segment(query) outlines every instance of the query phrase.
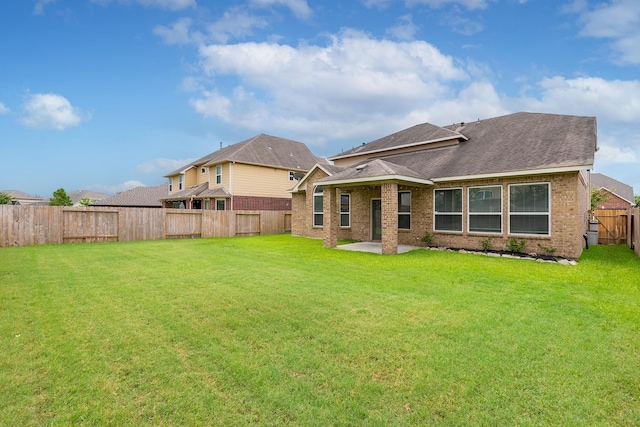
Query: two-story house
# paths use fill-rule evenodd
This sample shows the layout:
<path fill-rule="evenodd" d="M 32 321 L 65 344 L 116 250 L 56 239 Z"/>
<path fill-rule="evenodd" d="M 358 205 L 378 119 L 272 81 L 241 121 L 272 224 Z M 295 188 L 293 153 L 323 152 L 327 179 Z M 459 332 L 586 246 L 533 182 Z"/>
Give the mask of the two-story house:
<path fill-rule="evenodd" d="M 300 142 L 268 135 L 261 134 L 252 138 L 224 147 L 166 175 L 169 180 L 169 193 L 162 199 L 165 207 L 172 208 L 226 210 L 291 210 L 291 195 L 289 191 L 306 172 L 320 160 L 312 154 L 306 145 Z"/>

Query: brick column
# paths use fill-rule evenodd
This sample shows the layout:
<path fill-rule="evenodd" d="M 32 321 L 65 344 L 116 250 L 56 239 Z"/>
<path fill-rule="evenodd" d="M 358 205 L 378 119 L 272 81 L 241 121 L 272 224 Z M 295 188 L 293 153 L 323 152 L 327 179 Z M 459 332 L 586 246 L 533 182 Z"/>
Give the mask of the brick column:
<path fill-rule="evenodd" d="M 382 254 L 397 254 L 398 240 L 398 187 L 397 183 L 383 183 L 381 187 L 382 221 Z"/>
<path fill-rule="evenodd" d="M 338 189 L 323 187 L 323 235 L 324 247 L 333 248 L 337 247 L 338 217 L 338 207 L 336 195 Z"/>

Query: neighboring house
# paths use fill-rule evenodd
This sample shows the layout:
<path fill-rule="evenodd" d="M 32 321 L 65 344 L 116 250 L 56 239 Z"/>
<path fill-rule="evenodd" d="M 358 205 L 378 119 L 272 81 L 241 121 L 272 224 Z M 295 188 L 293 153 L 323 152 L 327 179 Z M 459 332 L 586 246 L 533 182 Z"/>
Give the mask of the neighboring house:
<path fill-rule="evenodd" d="M 323 239 L 325 247 L 335 247 L 338 239 L 381 241 L 384 254 L 397 253 L 398 244 L 417 245 L 426 232 L 433 236 L 433 245 L 457 248 L 482 249 L 484 242 L 496 250 L 505 250 L 510 239 L 526 240 L 524 252 L 537 253 L 553 252 L 559 256 L 578 258 L 583 248 L 590 207 L 589 175 L 593 165 L 597 143 L 596 118 L 522 112 L 505 116 L 442 127 L 424 123 L 362 145 L 329 158 L 335 163 L 331 166 L 318 164 L 293 188 L 292 234 Z"/>
<path fill-rule="evenodd" d="M 608 199 L 597 208 L 599 209 L 626 209 L 635 205 L 634 189 L 630 186 L 600 173 L 591 173 L 591 186 L 609 194 Z"/>
<path fill-rule="evenodd" d="M 71 199 L 73 203 L 73 206 L 80 206 L 80 202 L 85 198 L 89 199 L 94 202 L 102 200 L 110 196 L 109 195 L 102 193 L 92 191 L 88 190 L 77 190 L 69 193 L 68 195 Z"/>
<path fill-rule="evenodd" d="M 169 192 L 163 198 L 166 207 L 194 209 L 229 210 L 291 210 L 291 195 L 289 191 L 310 168 L 319 161 L 303 143 L 263 134 L 220 149 L 165 176 L 169 179 Z"/>
<path fill-rule="evenodd" d="M 35 196 L 21 191 L 15 190 L 2 190 L 1 192 L 8 194 L 12 199 L 12 204 L 17 205 L 48 205 L 50 201 L 39 196 Z"/>
<path fill-rule="evenodd" d="M 146 208 L 162 208 L 163 206 L 162 198 L 165 197 L 168 191 L 168 183 L 164 183 L 154 187 L 146 187 L 142 186 L 126 191 L 118 193 L 113 196 L 92 203 L 91 206 L 127 207 Z"/>

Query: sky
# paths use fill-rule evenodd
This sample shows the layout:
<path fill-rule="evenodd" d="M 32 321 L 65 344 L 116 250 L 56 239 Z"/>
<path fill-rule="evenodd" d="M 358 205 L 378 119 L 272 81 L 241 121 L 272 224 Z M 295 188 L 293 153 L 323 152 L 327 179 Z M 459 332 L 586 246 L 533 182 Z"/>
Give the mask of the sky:
<path fill-rule="evenodd" d="M 524 111 L 597 117 L 599 144 L 594 170 L 632 186 L 640 195 L 640 2 L 636 0 L 401 0 L 255 0 L 233 1 L 191 0 L 13 0 L 0 3 L 0 190 L 18 190 L 48 198 L 59 187 L 68 192 L 85 189 L 112 194 L 142 185 L 153 186 L 166 182 L 165 174 L 220 148 L 263 133 L 304 142 L 315 155 L 325 157 L 423 122 L 442 126 Z"/>

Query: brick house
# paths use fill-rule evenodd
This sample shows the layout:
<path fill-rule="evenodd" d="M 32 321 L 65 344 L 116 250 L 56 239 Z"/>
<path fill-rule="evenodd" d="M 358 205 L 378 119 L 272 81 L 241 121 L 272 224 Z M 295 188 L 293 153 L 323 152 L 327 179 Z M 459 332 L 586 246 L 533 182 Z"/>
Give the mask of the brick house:
<path fill-rule="evenodd" d="M 329 158 L 334 165 L 316 164 L 293 188 L 292 234 L 323 239 L 325 247 L 336 247 L 338 239 L 382 242 L 382 254 L 395 254 L 399 245 L 417 245 L 426 232 L 433 236 L 433 245 L 480 250 L 487 241 L 492 249 L 504 250 L 509 239 L 525 240 L 524 252 L 545 253 L 543 248 L 552 249 L 557 256 L 577 258 L 582 251 L 589 218 L 589 184 L 597 143 L 596 118 L 521 112 L 505 116 L 442 127 L 424 123 L 381 138 Z"/>
<path fill-rule="evenodd" d="M 296 183 L 296 179 L 305 174 L 319 159 L 313 155 L 306 145 L 300 142 L 263 134 L 220 149 L 185 166 L 165 176 L 169 179 L 169 191 L 162 199 L 165 207 L 170 208 L 202 209 L 211 210 L 291 210 L 291 194 L 288 190 Z"/>
<path fill-rule="evenodd" d="M 627 209 L 630 207 L 635 206 L 635 199 L 633 187 L 602 174 L 596 173 L 591 173 L 591 186 L 596 189 L 608 193 L 608 199 L 596 209 L 615 209 L 613 210 Z"/>

